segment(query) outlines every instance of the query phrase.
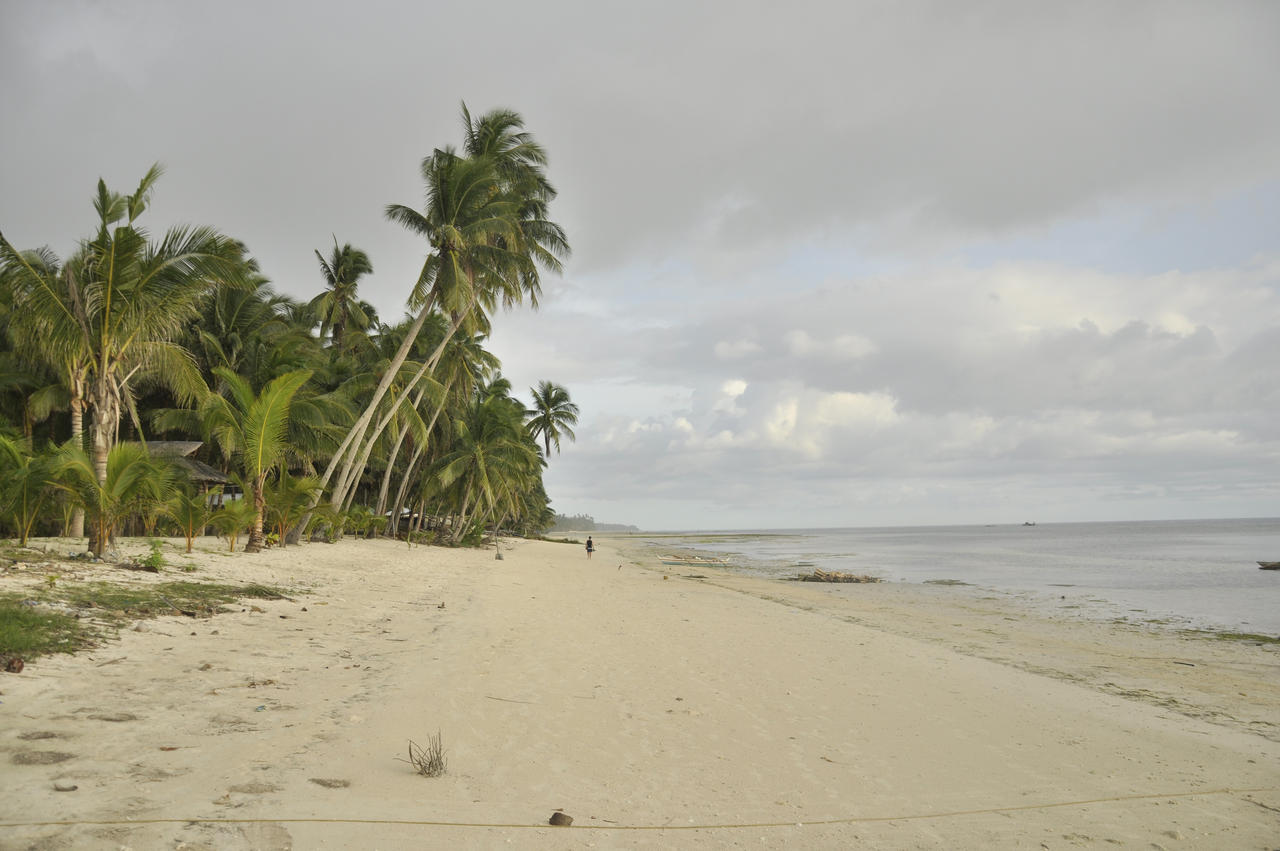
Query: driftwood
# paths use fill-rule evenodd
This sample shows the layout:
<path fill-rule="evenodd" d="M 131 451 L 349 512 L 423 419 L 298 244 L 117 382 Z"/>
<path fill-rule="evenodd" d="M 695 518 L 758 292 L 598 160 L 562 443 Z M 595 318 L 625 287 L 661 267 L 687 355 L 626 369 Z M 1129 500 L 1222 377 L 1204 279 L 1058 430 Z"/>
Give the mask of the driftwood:
<path fill-rule="evenodd" d="M 797 577 L 798 581 L 837 583 L 875 583 L 880 581 L 877 577 L 866 575 L 859 575 L 835 571 L 830 572 L 819 569 L 815 569 L 811 574 L 803 574 Z"/>

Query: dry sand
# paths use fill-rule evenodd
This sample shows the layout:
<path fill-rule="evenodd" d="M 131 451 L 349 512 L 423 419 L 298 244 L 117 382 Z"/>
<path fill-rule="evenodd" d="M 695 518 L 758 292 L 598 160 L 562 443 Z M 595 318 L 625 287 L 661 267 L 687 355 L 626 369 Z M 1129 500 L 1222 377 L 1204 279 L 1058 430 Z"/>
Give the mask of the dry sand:
<path fill-rule="evenodd" d="M 513 541 L 503 555 L 360 540 L 227 557 L 208 538 L 189 572 L 158 577 L 286 585 L 291 601 L 249 601 L 213 618 L 158 617 L 89 653 L 38 660 L 20 674 L 0 674 L 0 848 L 888 848 L 1080 848 L 1259 849 L 1280 847 L 1280 657 L 1277 646 L 1189 637 L 1047 617 L 956 588 L 789 583 L 663 566 L 625 541 L 602 539 L 592 560 L 576 545 Z M 401 758 L 439 730 L 449 767 L 440 778 L 422 778 Z M 59 580 L 158 581 L 153 576 L 87 565 Z M 0 576 L 0 591 L 40 580 L 36 570 Z M 557 808 L 574 818 L 569 829 L 545 826 Z M 39 764 L 39 752 L 70 755 L 56 764 Z"/>

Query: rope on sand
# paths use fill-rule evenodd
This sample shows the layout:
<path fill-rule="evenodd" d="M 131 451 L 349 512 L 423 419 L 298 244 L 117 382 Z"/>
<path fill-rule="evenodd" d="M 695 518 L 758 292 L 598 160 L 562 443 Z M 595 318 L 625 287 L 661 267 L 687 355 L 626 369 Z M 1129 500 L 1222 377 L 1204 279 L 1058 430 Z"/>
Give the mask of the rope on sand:
<path fill-rule="evenodd" d="M 1257 788 L 1241 789 L 1224 788 L 1189 792 L 1125 795 L 1083 800 L 894 816 L 876 816 L 810 820 L 803 821 L 673 825 L 610 825 L 574 824 L 556 829 L 611 831 L 647 831 L 757 829 L 913 821 L 1073 807 L 1119 802 L 1265 793 L 1280 793 L 1278 788 Z M 346 824 L 371 825 L 519 829 L 551 829 L 547 824 L 459 822 L 424 820 L 338 818 L 153 818 L 155 819 L 69 820 L 21 822 L 0 822 L 0 828 L 90 826 L 133 826 L 163 824 Z"/>

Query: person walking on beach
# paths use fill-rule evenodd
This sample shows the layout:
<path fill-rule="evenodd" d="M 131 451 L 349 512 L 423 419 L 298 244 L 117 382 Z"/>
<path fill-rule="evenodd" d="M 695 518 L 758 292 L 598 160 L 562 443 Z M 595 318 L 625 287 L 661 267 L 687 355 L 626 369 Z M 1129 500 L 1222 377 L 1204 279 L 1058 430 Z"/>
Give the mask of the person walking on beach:
<path fill-rule="evenodd" d="M 586 542 L 586 551 L 588 559 L 590 559 L 594 550 L 593 542 L 591 537 L 589 536 Z"/>

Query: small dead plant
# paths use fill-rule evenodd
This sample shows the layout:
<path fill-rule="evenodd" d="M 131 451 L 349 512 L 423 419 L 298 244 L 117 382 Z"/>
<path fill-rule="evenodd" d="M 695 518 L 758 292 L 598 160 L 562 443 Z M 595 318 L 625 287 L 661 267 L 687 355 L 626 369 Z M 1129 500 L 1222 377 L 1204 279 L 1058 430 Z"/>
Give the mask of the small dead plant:
<path fill-rule="evenodd" d="M 407 760 L 400 760 L 407 762 L 414 767 L 418 774 L 428 777 L 436 777 L 444 774 L 447 766 L 441 735 L 439 731 L 434 736 L 430 737 L 425 748 L 410 740 Z"/>

